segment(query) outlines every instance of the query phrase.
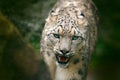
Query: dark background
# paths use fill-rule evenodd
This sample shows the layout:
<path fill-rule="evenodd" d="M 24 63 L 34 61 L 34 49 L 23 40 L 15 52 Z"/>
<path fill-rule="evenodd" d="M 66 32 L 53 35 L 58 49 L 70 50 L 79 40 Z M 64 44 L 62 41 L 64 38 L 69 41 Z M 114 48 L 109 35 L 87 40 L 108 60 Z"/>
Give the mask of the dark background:
<path fill-rule="evenodd" d="M 46 69 L 44 64 L 41 60 L 41 58 L 39 54 L 39 50 L 40 38 L 41 32 L 45 22 L 45 18 L 47 17 L 48 13 L 53 6 L 55 4 L 56 0 L 9 0 L 0 0 L 0 80 L 50 80 L 49 74 L 48 72 L 44 73 Z M 119 53 L 120 47 L 120 0 L 93 0 L 96 5 L 98 9 L 98 13 L 100 20 L 99 26 L 98 29 L 98 41 L 95 52 L 93 55 L 89 70 L 89 80 L 120 80 L 120 51 Z"/>

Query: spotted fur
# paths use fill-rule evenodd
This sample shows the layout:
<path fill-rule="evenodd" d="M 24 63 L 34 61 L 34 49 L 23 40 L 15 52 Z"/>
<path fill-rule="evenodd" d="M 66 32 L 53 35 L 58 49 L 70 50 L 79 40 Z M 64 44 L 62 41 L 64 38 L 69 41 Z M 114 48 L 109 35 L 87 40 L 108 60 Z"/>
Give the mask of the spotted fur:
<path fill-rule="evenodd" d="M 97 38 L 97 26 L 98 20 L 96 12 L 96 8 L 91 0 L 59 0 L 50 12 L 46 21 L 45 27 L 44 27 L 41 39 L 41 54 L 43 55 L 44 59 L 44 60 L 48 66 L 49 69 L 53 80 L 85 80 L 85 78 L 89 61 L 90 61 L 91 55 L 93 53 L 95 46 Z M 60 64 L 57 60 L 55 56 L 56 54 L 63 55 L 67 55 L 65 56 L 70 57 L 69 64 Z M 63 54 L 64 53 L 66 54 Z"/>

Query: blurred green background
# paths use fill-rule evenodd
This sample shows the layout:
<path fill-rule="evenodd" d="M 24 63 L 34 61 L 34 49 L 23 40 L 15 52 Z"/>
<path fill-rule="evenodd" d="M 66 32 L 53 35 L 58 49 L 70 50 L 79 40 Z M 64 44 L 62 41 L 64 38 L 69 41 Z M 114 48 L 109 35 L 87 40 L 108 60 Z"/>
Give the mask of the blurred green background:
<path fill-rule="evenodd" d="M 40 38 L 43 26 L 44 26 L 45 22 L 45 18 L 47 17 L 48 13 L 53 6 L 57 0 L 19 0 L 21 1 L 15 0 L 0 0 L 0 14 L 1 12 L 0 19 L 0 66 L 0 80 L 48 80 L 49 76 L 46 78 L 42 76 L 42 78 L 39 77 L 44 74 L 43 63 L 42 61 L 40 64 L 39 50 Z M 98 13 L 100 20 L 100 21 L 98 29 L 98 41 L 95 52 L 93 55 L 89 70 L 88 78 L 90 78 L 87 80 L 120 80 L 120 51 L 119 53 L 120 47 L 120 0 L 93 0 L 96 5 L 98 9 Z M 29 44 L 32 48 L 28 48 L 30 47 L 28 46 Z M 29 51 L 32 49 L 33 51 L 34 52 Z M 39 69 L 40 66 L 42 70 Z M 28 74 L 30 73 L 35 73 L 33 74 Z M 32 56 L 33 57 L 35 58 L 33 60 Z M 22 55 L 22 57 L 19 56 Z M 24 64 L 21 63 L 25 62 L 24 63 Z M 13 27 L 10 26 L 12 25 Z M 17 49 L 15 48 L 18 47 Z M 34 56 L 32 55 L 35 54 Z M 34 65 L 36 66 L 31 66 Z"/>
<path fill-rule="evenodd" d="M 98 29 L 98 42 L 96 50 L 94 55 L 93 56 L 91 65 L 92 69 L 94 69 L 97 73 L 95 74 L 99 77 L 95 80 L 120 80 L 120 51 L 119 53 L 120 47 L 120 9 L 119 11 L 120 7 L 120 1 L 118 0 L 94 0 L 95 3 L 98 8 L 100 20 L 100 25 Z"/>

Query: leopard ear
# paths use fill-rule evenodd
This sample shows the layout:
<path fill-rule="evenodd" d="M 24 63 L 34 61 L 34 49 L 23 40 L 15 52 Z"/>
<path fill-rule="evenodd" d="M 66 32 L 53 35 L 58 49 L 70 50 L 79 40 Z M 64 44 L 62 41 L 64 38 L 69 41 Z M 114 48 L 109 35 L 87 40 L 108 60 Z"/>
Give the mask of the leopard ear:
<path fill-rule="evenodd" d="M 47 19 L 46 18 L 46 22 L 55 22 L 56 21 L 59 10 L 59 8 L 55 9 L 54 7 L 49 13 L 49 15 Z"/>
<path fill-rule="evenodd" d="M 85 17 L 84 13 L 83 12 L 79 12 L 77 15 L 78 18 L 81 19 Z"/>
<path fill-rule="evenodd" d="M 52 16 L 50 19 L 51 21 L 56 22 L 57 18 L 57 16 Z"/>
<path fill-rule="evenodd" d="M 52 9 L 50 12 L 51 15 L 55 13 L 55 10 Z"/>
<path fill-rule="evenodd" d="M 89 24 L 87 20 L 85 19 L 78 19 L 77 22 L 78 24 L 84 26 L 88 26 Z"/>
<path fill-rule="evenodd" d="M 58 15 L 59 9 L 60 8 L 55 8 L 51 10 L 49 14 L 49 15 L 53 16 Z"/>
<path fill-rule="evenodd" d="M 56 22 L 57 18 L 57 16 L 48 16 L 48 19 L 47 17 L 46 22 L 53 23 L 51 22 Z"/>

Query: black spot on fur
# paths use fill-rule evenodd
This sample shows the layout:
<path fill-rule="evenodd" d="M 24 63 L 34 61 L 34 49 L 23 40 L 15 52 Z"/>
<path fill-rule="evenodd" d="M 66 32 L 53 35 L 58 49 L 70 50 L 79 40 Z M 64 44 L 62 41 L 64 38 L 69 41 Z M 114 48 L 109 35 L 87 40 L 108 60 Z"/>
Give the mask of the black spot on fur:
<path fill-rule="evenodd" d="M 82 76 L 82 80 L 86 80 L 87 76 L 87 73 L 86 73 Z"/>
<path fill-rule="evenodd" d="M 84 61 L 85 59 L 85 57 L 83 55 L 81 60 Z"/>
<path fill-rule="evenodd" d="M 47 52 L 47 55 L 50 56 L 50 54 L 51 53 Z"/>
<path fill-rule="evenodd" d="M 76 64 L 80 61 L 79 59 L 75 59 L 73 63 Z"/>
<path fill-rule="evenodd" d="M 85 64 L 84 62 L 83 65 L 86 69 L 87 65 L 86 62 Z"/>
<path fill-rule="evenodd" d="M 72 80 L 78 80 L 75 78 L 71 78 L 73 79 L 69 79 Z"/>
<path fill-rule="evenodd" d="M 82 69 L 79 69 L 78 73 L 79 75 L 83 75 L 83 73 Z"/>

